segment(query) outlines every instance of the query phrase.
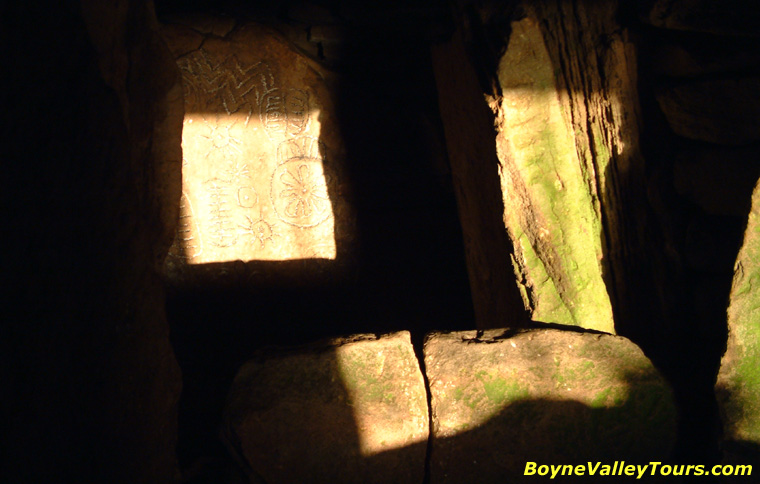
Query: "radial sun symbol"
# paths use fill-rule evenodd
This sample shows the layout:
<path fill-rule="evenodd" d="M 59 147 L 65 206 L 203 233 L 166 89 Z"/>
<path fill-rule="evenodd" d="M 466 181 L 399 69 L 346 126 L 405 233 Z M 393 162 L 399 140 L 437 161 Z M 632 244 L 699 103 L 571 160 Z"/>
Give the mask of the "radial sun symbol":
<path fill-rule="evenodd" d="M 267 241 L 274 242 L 275 237 L 279 236 L 279 234 L 275 232 L 274 226 L 262 219 L 259 219 L 255 221 L 246 215 L 247 223 L 241 226 L 243 229 L 243 233 L 251 236 L 251 243 L 254 244 L 257 240 L 262 249 Z"/>
<path fill-rule="evenodd" d="M 225 156 L 236 155 L 242 154 L 240 147 L 242 142 L 234 137 L 232 133 L 233 124 L 218 123 L 213 124 L 204 119 L 204 121 L 208 129 L 207 134 L 200 135 L 209 141 L 209 154 L 213 151 L 221 151 Z"/>

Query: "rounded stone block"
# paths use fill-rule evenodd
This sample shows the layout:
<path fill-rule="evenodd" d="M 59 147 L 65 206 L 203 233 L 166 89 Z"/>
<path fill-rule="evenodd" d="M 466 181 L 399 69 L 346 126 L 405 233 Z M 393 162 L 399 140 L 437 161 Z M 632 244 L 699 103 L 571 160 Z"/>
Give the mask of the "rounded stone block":
<path fill-rule="evenodd" d="M 225 423 L 226 440 L 250 470 L 251 482 L 284 483 L 322 482 L 341 483 L 419 483 L 423 481 L 428 429 L 428 412 L 425 386 L 408 331 L 381 336 L 362 335 L 296 348 L 261 351 L 240 370 L 233 383 L 226 410 Z"/>
<path fill-rule="evenodd" d="M 535 482 L 538 477 L 524 475 L 527 461 L 543 465 L 600 463 L 612 466 L 617 460 L 640 464 L 656 461 L 666 462 L 675 440 L 675 410 L 671 389 L 639 348 L 625 338 L 610 335 L 551 329 L 516 331 L 490 329 L 479 336 L 475 331 L 430 334 L 424 348 L 426 370 L 430 386 L 432 420 L 431 483 L 505 483 Z M 610 478 L 601 466 L 596 470 L 599 481 Z M 594 482 L 597 477 L 586 475 L 582 482 Z"/>

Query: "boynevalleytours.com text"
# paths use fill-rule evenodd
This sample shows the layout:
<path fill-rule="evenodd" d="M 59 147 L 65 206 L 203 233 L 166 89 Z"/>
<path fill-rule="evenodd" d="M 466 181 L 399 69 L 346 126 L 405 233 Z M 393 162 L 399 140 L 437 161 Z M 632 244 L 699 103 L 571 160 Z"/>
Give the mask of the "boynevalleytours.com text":
<path fill-rule="evenodd" d="M 646 464 L 627 464 L 623 461 L 616 461 L 612 464 L 599 462 L 588 462 L 584 464 L 568 465 L 538 464 L 537 462 L 527 461 L 524 472 L 524 476 L 547 476 L 553 479 L 559 476 L 605 476 L 628 477 L 639 479 L 649 476 L 752 476 L 752 465 L 720 465 L 708 466 L 704 465 L 664 464 L 660 462 L 650 462 Z"/>

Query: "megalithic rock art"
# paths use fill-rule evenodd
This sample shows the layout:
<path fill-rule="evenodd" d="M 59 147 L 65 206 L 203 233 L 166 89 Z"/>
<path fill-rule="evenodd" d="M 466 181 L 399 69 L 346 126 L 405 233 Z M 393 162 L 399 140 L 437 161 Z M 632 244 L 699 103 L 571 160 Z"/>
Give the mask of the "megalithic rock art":
<path fill-rule="evenodd" d="M 194 274 L 205 275 L 198 267 L 205 265 L 212 280 L 229 272 L 228 264 L 243 261 L 235 266 L 244 280 L 262 283 L 285 278 L 276 264 L 260 264 L 265 262 L 304 260 L 334 261 L 350 252 L 355 232 L 352 207 L 346 196 L 349 183 L 344 173 L 345 148 L 335 115 L 333 74 L 297 52 L 277 33 L 255 23 L 240 23 L 223 37 L 203 33 L 180 24 L 166 25 L 163 33 L 177 58 L 184 85 L 185 113 L 182 141 L 183 151 L 181 225 L 165 269 L 170 282 L 178 284 L 195 281 Z M 290 277 L 300 278 L 308 272 L 307 265 L 290 265 Z M 308 266 L 322 271 L 325 265 Z"/>

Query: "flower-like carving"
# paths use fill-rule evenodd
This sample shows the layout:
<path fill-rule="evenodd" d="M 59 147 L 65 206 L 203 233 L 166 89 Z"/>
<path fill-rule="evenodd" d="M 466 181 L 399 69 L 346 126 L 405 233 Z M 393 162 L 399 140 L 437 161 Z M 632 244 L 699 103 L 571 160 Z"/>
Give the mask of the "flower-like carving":
<path fill-rule="evenodd" d="M 272 178 L 272 202 L 279 218 L 289 224 L 301 227 L 313 227 L 325 221 L 331 214 L 331 206 L 327 189 L 327 182 L 323 169 L 321 160 L 312 158 L 296 158 L 288 161 L 278 166 Z"/>
<path fill-rule="evenodd" d="M 287 216 L 292 218 L 307 217 L 311 216 L 313 211 L 321 213 L 327 208 L 327 204 L 328 198 L 324 192 L 325 185 L 319 181 L 312 178 L 311 169 L 308 164 L 299 164 L 295 167 L 280 175 L 281 182 L 288 188 L 280 192 L 280 197 L 286 199 L 285 212 Z"/>

